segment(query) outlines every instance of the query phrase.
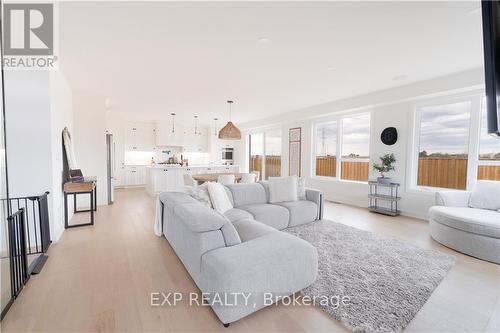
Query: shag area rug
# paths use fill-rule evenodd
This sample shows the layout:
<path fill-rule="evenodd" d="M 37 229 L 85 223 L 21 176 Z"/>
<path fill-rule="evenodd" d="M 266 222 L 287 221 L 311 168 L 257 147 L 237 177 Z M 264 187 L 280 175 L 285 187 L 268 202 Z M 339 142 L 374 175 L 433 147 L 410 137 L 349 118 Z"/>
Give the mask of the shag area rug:
<path fill-rule="evenodd" d="M 384 239 L 372 233 L 328 220 L 322 220 L 284 230 L 309 242 L 317 248 L 319 259 L 318 279 L 309 287 L 303 290 L 303 294 L 316 299 L 327 296 L 341 298 L 347 296 L 349 300 L 346 306 L 341 303 L 338 307 L 332 302 L 317 305 L 354 332 L 400 332 L 406 327 L 455 263 L 454 257 L 432 250 L 426 250 L 392 239 Z"/>

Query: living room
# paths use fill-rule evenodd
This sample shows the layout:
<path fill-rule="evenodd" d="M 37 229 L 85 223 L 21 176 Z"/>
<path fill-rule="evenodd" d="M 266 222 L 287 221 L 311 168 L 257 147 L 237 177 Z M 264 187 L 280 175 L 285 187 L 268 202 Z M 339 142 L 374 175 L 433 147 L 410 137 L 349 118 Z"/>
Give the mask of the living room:
<path fill-rule="evenodd" d="M 498 81 L 498 47 L 498 1 L 429 2 L 68 2 L 62 1 L 28 5 L 14 2 L 2 4 L 2 56 L 3 137 L 2 205 L 2 328 L 5 332 L 160 331 L 185 332 L 229 331 L 450 332 L 499 332 L 500 326 L 500 144 L 494 88 Z M 22 10 L 30 13 L 31 33 L 18 40 L 14 22 Z M 22 53 L 19 45 L 36 39 L 37 46 L 50 45 L 50 53 Z M 51 22 L 51 40 L 34 26 Z"/>

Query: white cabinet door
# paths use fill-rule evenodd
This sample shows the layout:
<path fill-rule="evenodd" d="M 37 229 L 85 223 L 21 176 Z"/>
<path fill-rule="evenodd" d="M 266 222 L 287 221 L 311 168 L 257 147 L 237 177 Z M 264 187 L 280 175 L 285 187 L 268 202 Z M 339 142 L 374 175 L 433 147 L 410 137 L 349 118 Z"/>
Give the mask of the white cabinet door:
<path fill-rule="evenodd" d="M 153 169 L 151 170 L 152 180 L 152 188 L 154 193 L 156 193 L 161 192 L 164 187 L 166 186 L 166 182 L 164 181 L 165 177 L 164 172 L 162 169 Z"/>
<path fill-rule="evenodd" d="M 146 185 L 146 166 L 127 166 L 122 169 L 120 177 L 123 180 L 117 182 L 122 186 L 129 186 Z"/>
<path fill-rule="evenodd" d="M 135 184 L 133 185 L 144 185 L 146 184 L 146 180 L 145 178 L 146 174 L 145 166 L 139 166 L 135 168 Z"/>
<path fill-rule="evenodd" d="M 126 178 L 126 186 L 131 186 L 136 185 L 137 179 L 137 175 L 136 177 L 137 170 L 133 167 L 127 167 Z"/>
<path fill-rule="evenodd" d="M 138 128 L 133 125 L 127 124 L 124 129 L 124 139 L 125 151 L 130 151 L 137 150 L 137 142 L 136 144 L 137 138 L 136 139 L 137 133 L 137 129 Z"/>
<path fill-rule="evenodd" d="M 126 123 L 124 126 L 124 135 L 125 151 L 152 151 L 155 145 L 154 134 L 155 132 L 153 123 Z"/>

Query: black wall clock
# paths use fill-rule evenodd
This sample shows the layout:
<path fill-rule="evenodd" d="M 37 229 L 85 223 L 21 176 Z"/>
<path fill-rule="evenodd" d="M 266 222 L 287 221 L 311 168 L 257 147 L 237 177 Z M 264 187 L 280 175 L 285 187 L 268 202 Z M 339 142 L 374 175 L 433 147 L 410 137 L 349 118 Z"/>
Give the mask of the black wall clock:
<path fill-rule="evenodd" d="M 386 145 L 392 145 L 396 143 L 398 138 L 398 136 L 397 131 L 395 127 L 388 127 L 384 129 L 381 134 L 381 141 Z"/>

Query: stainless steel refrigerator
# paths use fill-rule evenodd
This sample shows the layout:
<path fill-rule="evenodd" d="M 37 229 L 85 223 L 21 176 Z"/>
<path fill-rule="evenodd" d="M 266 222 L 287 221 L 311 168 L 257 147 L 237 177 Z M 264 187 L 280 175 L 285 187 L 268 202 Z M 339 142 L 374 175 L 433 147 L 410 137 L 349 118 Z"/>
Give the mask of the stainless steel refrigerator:
<path fill-rule="evenodd" d="M 112 134 L 106 134 L 107 154 L 107 186 L 108 200 L 108 204 L 112 204 L 114 200 L 114 193 L 115 171 L 115 145 Z"/>

